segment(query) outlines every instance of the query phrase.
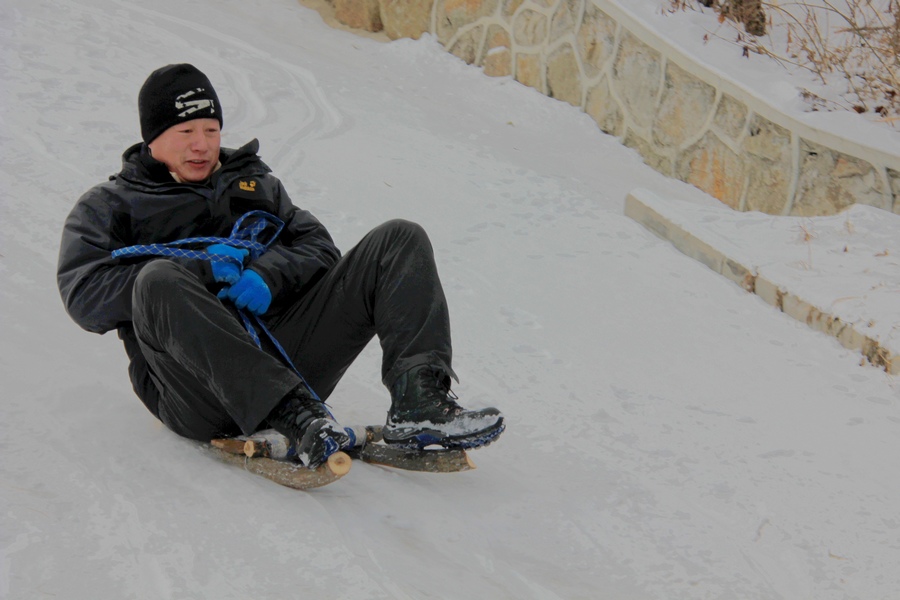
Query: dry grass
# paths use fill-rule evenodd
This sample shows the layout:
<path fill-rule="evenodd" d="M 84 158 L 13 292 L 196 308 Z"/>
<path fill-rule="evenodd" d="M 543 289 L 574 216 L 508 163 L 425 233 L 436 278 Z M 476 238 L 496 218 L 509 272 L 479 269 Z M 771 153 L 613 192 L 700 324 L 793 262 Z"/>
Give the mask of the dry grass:
<path fill-rule="evenodd" d="M 710 34 L 740 46 L 747 57 L 752 53 L 765 56 L 786 66 L 811 72 L 824 86 L 842 82 L 843 88 L 836 99 L 827 99 L 808 90 L 801 91 L 811 110 L 851 110 L 872 115 L 879 120 L 895 126 L 900 122 L 900 0 L 799 0 L 795 1 L 723 0 L 664 0 L 670 10 L 698 9 L 700 5 L 713 8 L 719 16 L 720 27 Z"/>

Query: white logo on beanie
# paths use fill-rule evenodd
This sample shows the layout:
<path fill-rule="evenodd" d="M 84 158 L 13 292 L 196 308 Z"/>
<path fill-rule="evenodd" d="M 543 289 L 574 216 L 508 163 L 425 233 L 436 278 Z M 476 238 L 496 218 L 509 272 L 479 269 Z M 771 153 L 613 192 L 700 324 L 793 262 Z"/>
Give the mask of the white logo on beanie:
<path fill-rule="evenodd" d="M 196 88 L 176 97 L 175 102 L 175 109 L 182 111 L 177 115 L 180 119 L 202 110 L 209 109 L 210 114 L 215 114 L 215 105 L 214 100 L 210 99 L 187 100 L 196 94 L 205 92 L 205 88 Z"/>

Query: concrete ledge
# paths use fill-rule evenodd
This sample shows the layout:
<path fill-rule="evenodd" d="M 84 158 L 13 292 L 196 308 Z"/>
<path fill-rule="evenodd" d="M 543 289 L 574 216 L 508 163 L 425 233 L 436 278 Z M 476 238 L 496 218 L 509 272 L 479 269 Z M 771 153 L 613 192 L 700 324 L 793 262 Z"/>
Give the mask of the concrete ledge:
<path fill-rule="evenodd" d="M 728 251 L 714 247 L 662 212 L 660 203 L 652 201 L 647 192 L 636 190 L 628 194 L 625 201 L 624 214 L 645 227 L 659 237 L 668 241 L 682 253 L 700 262 L 763 300 L 780 311 L 818 331 L 834 337 L 843 347 L 860 353 L 872 364 L 881 368 L 893 375 L 900 374 L 900 352 L 884 344 L 866 332 L 867 319 L 854 323 L 845 322 L 839 316 L 785 288 L 778 283 L 758 273 L 756 268 L 744 258 L 737 256 L 729 256 Z"/>
<path fill-rule="evenodd" d="M 707 244 L 680 227 L 645 203 L 632 192 L 626 198 L 624 212 L 626 216 L 640 223 L 660 237 L 669 241 L 682 253 L 700 262 L 720 274 L 724 274 L 724 266 L 727 258 L 718 250 Z M 728 272 L 746 272 L 746 269 L 734 261 L 730 261 Z"/>

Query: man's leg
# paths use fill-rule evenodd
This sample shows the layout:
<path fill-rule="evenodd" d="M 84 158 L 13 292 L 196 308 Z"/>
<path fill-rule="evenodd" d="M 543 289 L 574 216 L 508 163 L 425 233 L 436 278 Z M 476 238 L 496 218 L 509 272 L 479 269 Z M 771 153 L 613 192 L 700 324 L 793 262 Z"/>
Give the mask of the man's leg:
<path fill-rule="evenodd" d="M 451 374 L 452 351 L 448 308 L 438 274 L 430 241 L 421 226 L 406 221 L 394 220 L 375 228 L 341 258 L 301 300 L 278 317 L 269 321 L 270 328 L 309 383 L 322 398 L 328 397 L 348 367 L 374 336 L 379 338 L 382 350 L 382 381 L 389 387 L 403 373 L 418 365 L 433 364 Z"/>
<path fill-rule="evenodd" d="M 392 404 L 384 433 L 387 442 L 416 447 L 437 443 L 450 447 L 476 447 L 490 442 L 503 431 L 503 417 L 495 408 L 472 412 L 459 406 L 450 390 L 452 352 L 448 308 L 438 274 L 430 241 L 422 228 L 412 223 L 397 220 L 388 222 L 370 232 L 327 273 L 300 302 L 271 324 L 275 333 L 313 388 L 324 398 L 330 394 L 347 368 L 372 338 L 377 334 L 383 351 L 382 380 L 391 392 Z"/>
<path fill-rule="evenodd" d="M 133 322 L 141 349 L 149 364 L 156 384 L 161 392 L 160 417 L 169 428 L 183 436 L 204 441 L 222 435 L 253 432 L 281 399 L 300 383 L 299 378 L 287 367 L 275 358 L 257 348 L 236 317 L 190 272 L 173 261 L 163 259 L 151 262 L 143 268 L 135 283 L 133 295 Z"/>

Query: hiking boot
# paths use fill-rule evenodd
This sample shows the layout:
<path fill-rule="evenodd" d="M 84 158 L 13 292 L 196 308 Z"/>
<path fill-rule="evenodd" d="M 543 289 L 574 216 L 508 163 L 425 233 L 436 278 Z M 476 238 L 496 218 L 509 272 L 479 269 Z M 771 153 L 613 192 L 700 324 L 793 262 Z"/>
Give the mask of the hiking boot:
<path fill-rule="evenodd" d="M 306 387 L 301 385 L 290 392 L 272 411 L 267 418 L 268 425 L 289 439 L 296 452 L 296 457 L 300 463 L 313 470 L 325 462 L 330 455 L 350 445 L 350 437 L 346 432 L 335 420 L 322 401 L 314 397 Z"/>
<path fill-rule="evenodd" d="M 391 389 L 392 403 L 383 432 L 383 438 L 386 443 L 397 446 L 420 449 L 432 444 L 461 449 L 475 448 L 488 444 L 501 434 L 505 427 L 502 414 L 495 407 L 478 410 L 466 410 L 456 403 L 457 398 L 450 390 L 450 377 L 441 368 L 426 365 L 412 369 L 400 376 Z"/>

